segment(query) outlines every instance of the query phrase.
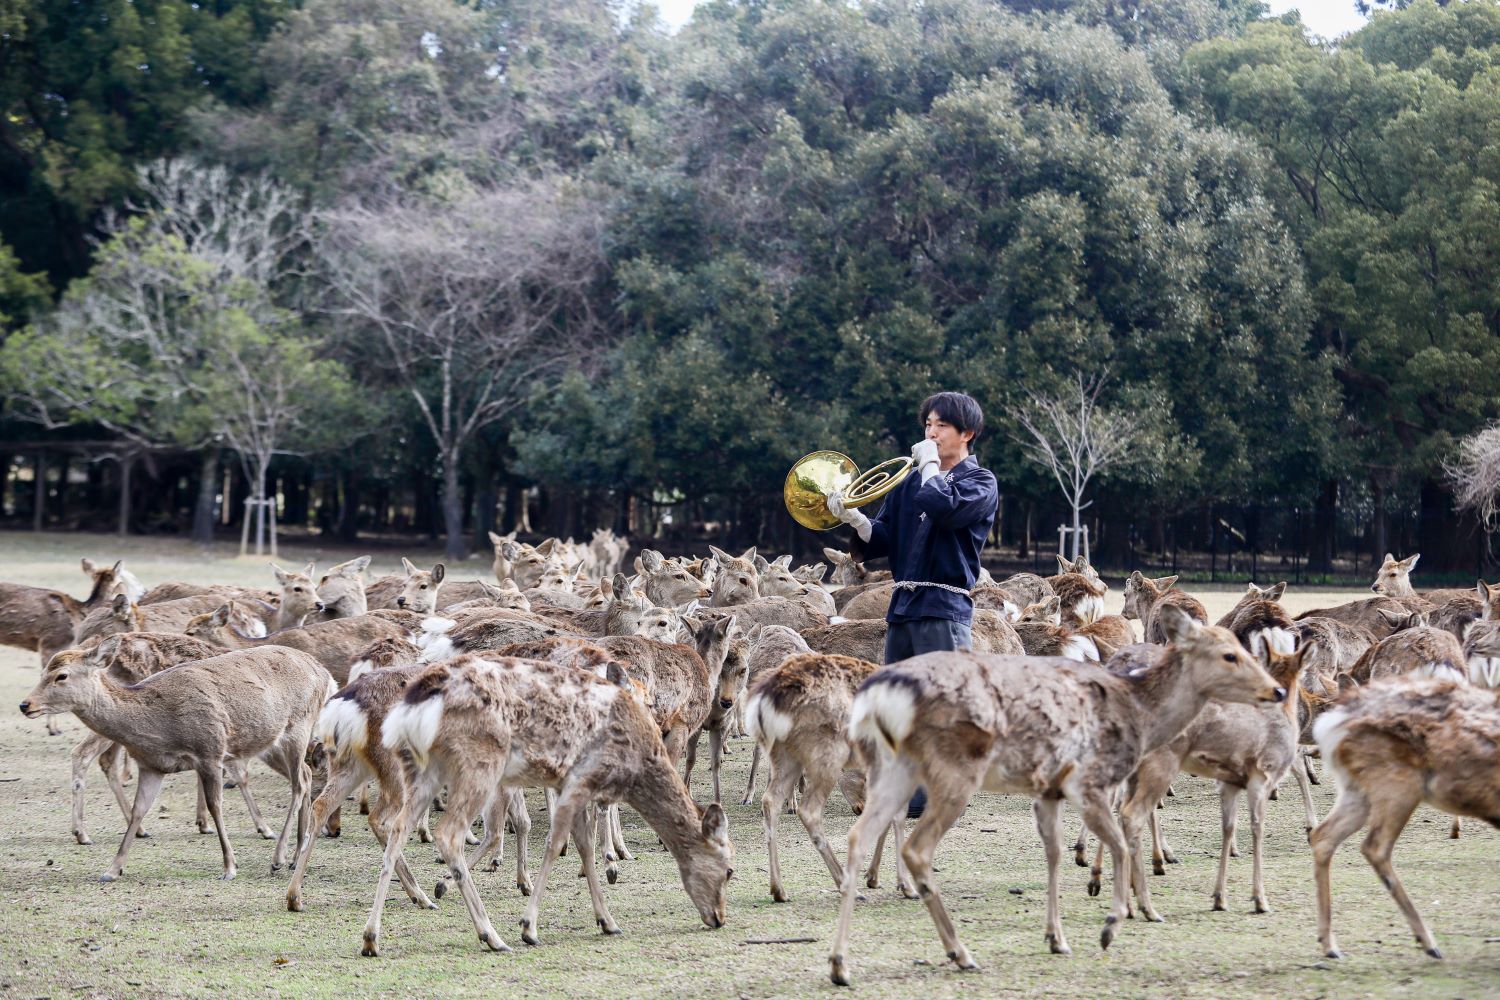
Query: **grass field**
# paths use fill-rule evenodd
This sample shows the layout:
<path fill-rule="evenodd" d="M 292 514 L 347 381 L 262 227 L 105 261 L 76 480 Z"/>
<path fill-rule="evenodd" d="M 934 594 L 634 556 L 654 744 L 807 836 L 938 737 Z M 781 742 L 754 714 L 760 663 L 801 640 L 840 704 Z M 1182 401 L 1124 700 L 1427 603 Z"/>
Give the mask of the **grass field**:
<path fill-rule="evenodd" d="M 492 921 L 516 952 L 498 955 L 481 949 L 460 900 L 450 894 L 433 913 L 413 909 L 397 887 L 386 908 L 380 959 L 359 957 L 360 938 L 380 860 L 375 841 L 358 815 L 347 816 L 342 838 L 318 843 L 300 915 L 284 910 L 285 874 L 268 873 L 271 844 L 256 838 L 237 794 L 224 797 L 240 875 L 221 884 L 218 841 L 195 831 L 192 777 L 172 776 L 120 882 L 100 884 L 124 824 L 98 771 L 89 777 L 88 814 L 95 845 L 76 846 L 68 832 L 69 751 L 83 727 L 68 717 L 61 738 L 14 710 L 39 677 L 34 653 L 0 650 L 0 776 L 0 994 L 8 997 L 339 996 L 799 997 L 837 993 L 827 978 L 827 952 L 836 917 L 835 890 L 795 816 L 781 819 L 783 869 L 792 902 L 773 905 L 768 894 L 758 805 L 739 806 L 750 756 L 749 741 L 732 741 L 724 788 L 738 856 L 725 928 L 706 930 L 682 892 L 673 861 L 633 813 L 625 811 L 626 837 L 639 860 L 623 864 L 619 884 L 606 888 L 622 937 L 600 936 L 572 853 L 561 860 L 542 906 L 539 948 L 521 945 L 516 924 L 525 903 L 512 887 L 509 854 L 501 872 L 477 876 Z M 1180 777 L 1162 815 L 1166 832 L 1181 861 L 1151 885 L 1165 924 L 1128 923 L 1107 954 L 1096 946 L 1108 899 L 1085 895 L 1086 871 L 1067 864 L 1062 913 L 1075 956 L 1052 957 L 1043 942 L 1045 863 L 1026 800 L 980 795 L 938 851 L 939 883 L 981 972 L 960 974 L 946 960 L 923 905 L 896 897 L 889 861 L 881 883 L 856 909 L 850 957 L 856 995 L 870 997 L 1037 995 L 1098 996 L 1475 997 L 1500 995 L 1500 833 L 1470 821 L 1461 840 L 1449 841 L 1447 818 L 1423 807 L 1396 849 L 1398 868 L 1448 958 L 1440 963 L 1424 957 L 1352 838 L 1334 861 L 1335 921 L 1347 958 L 1325 961 L 1316 944 L 1310 861 L 1292 781 L 1268 811 L 1267 886 L 1273 913 L 1249 914 L 1249 828 L 1242 809 L 1240 840 L 1246 855 L 1231 863 L 1229 913 L 1209 911 L 1218 845 L 1218 792 L 1206 781 Z M 77 558 L 123 558 L 148 586 L 168 578 L 269 585 L 265 559 L 236 559 L 228 548 L 203 554 L 179 542 L 105 536 L 0 534 L 0 579 L 83 591 Z M 268 818 L 286 807 L 286 788 L 258 763 L 253 784 Z M 317 559 L 320 568 L 358 552 L 283 549 L 283 566 Z M 412 842 L 407 855 L 422 880 L 439 876 L 432 848 Z M 852 817 L 835 795 L 827 824 L 839 854 Z M 1345 594 L 1292 591 L 1285 603 L 1294 612 L 1343 599 Z M 546 826 L 541 794 L 533 792 L 532 864 L 538 863 Z M 1216 615 L 1238 597 L 1226 590 L 1199 593 Z M 487 560 L 450 568 L 451 579 L 485 576 Z M 394 571 L 400 554 L 376 554 L 374 573 Z M 1332 804 L 1329 782 L 1314 788 L 1320 817 Z M 711 788 L 702 770 L 693 789 L 702 801 Z M 800 938 L 809 942 L 758 945 L 752 941 Z M 410 551 L 415 562 L 433 561 L 438 553 Z"/>

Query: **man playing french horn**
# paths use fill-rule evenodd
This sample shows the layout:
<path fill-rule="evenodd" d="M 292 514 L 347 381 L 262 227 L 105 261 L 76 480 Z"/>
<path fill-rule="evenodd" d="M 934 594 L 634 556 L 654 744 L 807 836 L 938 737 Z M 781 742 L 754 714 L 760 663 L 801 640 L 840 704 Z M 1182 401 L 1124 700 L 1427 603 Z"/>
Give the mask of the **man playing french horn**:
<path fill-rule="evenodd" d="M 910 450 L 917 475 L 911 475 L 887 495 L 873 520 L 844 505 L 841 492 L 828 496 L 829 511 L 854 529 L 863 544 L 865 558 L 889 557 L 896 586 L 886 618 L 888 625 L 883 661 L 888 664 L 927 652 L 971 648 L 973 603 L 970 592 L 980 573 L 980 556 L 999 505 L 996 477 L 971 455 L 971 447 L 983 428 L 983 411 L 973 397 L 957 392 L 941 392 L 926 399 L 918 410 L 925 437 Z M 925 805 L 925 793 L 919 789 L 907 812 L 918 817 Z"/>

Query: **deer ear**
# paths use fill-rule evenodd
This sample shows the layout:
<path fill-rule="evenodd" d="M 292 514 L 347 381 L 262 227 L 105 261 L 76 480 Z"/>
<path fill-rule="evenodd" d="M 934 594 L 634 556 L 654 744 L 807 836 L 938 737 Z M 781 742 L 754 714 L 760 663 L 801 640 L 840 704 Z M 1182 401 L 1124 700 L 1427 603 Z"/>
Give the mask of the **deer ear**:
<path fill-rule="evenodd" d="M 554 537 L 550 537 L 535 547 L 535 551 L 539 554 L 544 555 L 549 555 L 554 551 L 558 544 L 558 540 Z"/>
<path fill-rule="evenodd" d="M 637 572 L 647 572 L 656 573 L 661 571 L 665 562 L 662 553 L 653 549 L 643 549 L 636 561 Z"/>
<path fill-rule="evenodd" d="M 506 542 L 500 535 L 490 530 L 487 534 L 490 541 L 497 553 Z"/>
<path fill-rule="evenodd" d="M 499 554 L 504 558 L 512 561 L 516 559 L 520 556 L 522 550 L 520 544 L 513 540 L 507 540 L 500 543 L 499 550 Z"/>
<path fill-rule="evenodd" d="M 1383 609 L 1377 609 L 1378 613 L 1389 626 L 1396 630 L 1402 630 L 1409 627 L 1410 614 L 1406 612 L 1394 612 Z"/>
<path fill-rule="evenodd" d="M 1067 559 L 1059 553 L 1056 557 L 1060 574 L 1065 574 L 1073 571 L 1073 564 Z"/>
<path fill-rule="evenodd" d="M 822 551 L 825 558 L 836 567 L 848 558 L 844 552 L 828 547 L 823 547 Z"/>
<path fill-rule="evenodd" d="M 96 564 L 90 559 L 85 557 L 81 559 L 81 564 L 82 570 L 85 574 L 90 576 L 94 575 L 97 570 Z"/>
<path fill-rule="evenodd" d="M 1414 568 L 1420 558 L 1421 553 L 1417 553 L 1400 562 L 1408 572 Z"/>
<path fill-rule="evenodd" d="M 438 563 L 433 566 L 432 573 L 432 577 L 434 584 L 440 583 L 445 578 L 445 565 L 442 563 Z"/>
<path fill-rule="evenodd" d="M 1139 586 L 1145 579 L 1142 573 L 1139 570 L 1131 572 L 1127 580 L 1127 585 Z"/>
<path fill-rule="evenodd" d="M 734 557 L 713 545 L 709 545 L 710 551 L 714 559 L 721 564 L 729 564 L 733 562 Z"/>
<path fill-rule="evenodd" d="M 281 568 L 273 562 L 268 564 L 273 571 L 275 578 L 279 584 L 285 586 L 289 575 Z"/>
<path fill-rule="evenodd" d="M 624 600 L 629 597 L 630 593 L 629 583 L 624 574 L 618 572 L 611 578 L 612 590 L 612 597 L 617 600 Z"/>
<path fill-rule="evenodd" d="M 130 604 L 128 596 L 124 594 L 119 594 L 115 596 L 111 606 L 112 614 L 118 618 L 123 618 L 127 616 L 129 612 Z"/>
<path fill-rule="evenodd" d="M 722 847 L 727 847 L 729 843 L 729 832 L 727 816 L 720 803 L 711 803 L 703 811 L 701 823 L 702 832 L 706 840 Z"/>
<path fill-rule="evenodd" d="M 1342 694 L 1358 689 L 1360 685 L 1349 673 L 1342 673 L 1337 676 L 1336 682 L 1339 693 Z"/>
<path fill-rule="evenodd" d="M 217 608 L 211 615 L 210 620 L 210 624 L 216 627 L 222 627 L 227 625 L 232 611 L 232 604 L 226 603 Z"/>
<path fill-rule="evenodd" d="M 409 577 L 413 575 L 418 571 L 415 565 L 407 558 L 403 556 L 401 559 L 401 563 L 406 576 Z"/>
<path fill-rule="evenodd" d="M 810 582 L 817 583 L 821 582 L 824 578 L 828 567 L 826 564 L 820 563 L 813 567 L 809 573 Z"/>
<path fill-rule="evenodd" d="M 770 564 L 761 556 L 757 554 L 752 558 L 752 562 L 757 572 L 766 573 L 770 572 Z"/>
<path fill-rule="evenodd" d="M 1180 575 L 1166 576 L 1168 577 L 1157 578 L 1154 582 L 1157 589 L 1163 591 L 1171 589 L 1176 582 L 1180 579 Z"/>
<path fill-rule="evenodd" d="M 623 664 L 616 660 L 609 660 L 605 668 L 605 675 L 607 680 L 618 687 L 629 689 L 629 678 Z"/>
<path fill-rule="evenodd" d="M 1161 609 L 1160 620 L 1163 629 L 1169 641 L 1174 643 L 1186 640 L 1194 636 L 1201 631 L 1202 626 L 1187 613 L 1174 605 L 1169 604 Z"/>
<path fill-rule="evenodd" d="M 1287 585 L 1287 581 L 1280 581 L 1261 593 L 1264 600 L 1279 602 L 1284 595 Z"/>
<path fill-rule="evenodd" d="M 315 574 L 315 563 L 313 560 L 306 564 L 301 574 L 311 577 Z"/>
<path fill-rule="evenodd" d="M 739 558 L 753 562 L 757 555 L 757 546 L 750 546 Z"/>
<path fill-rule="evenodd" d="M 1387 552 L 1384 557 L 1382 568 L 1383 570 L 1385 566 L 1398 562 L 1397 561 L 1391 552 Z"/>
<path fill-rule="evenodd" d="M 1299 670 L 1299 674 L 1308 657 L 1318 649 L 1318 642 L 1314 639 L 1303 643 L 1295 650 L 1295 655 Z"/>
<path fill-rule="evenodd" d="M 785 554 L 772 562 L 772 565 L 784 570 L 790 570 L 792 556 L 789 554 Z"/>

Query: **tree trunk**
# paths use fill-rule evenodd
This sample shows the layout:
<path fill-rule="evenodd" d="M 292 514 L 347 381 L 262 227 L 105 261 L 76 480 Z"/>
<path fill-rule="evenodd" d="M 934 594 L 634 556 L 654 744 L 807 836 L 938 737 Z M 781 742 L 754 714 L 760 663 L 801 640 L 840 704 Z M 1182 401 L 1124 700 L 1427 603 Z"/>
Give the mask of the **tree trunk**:
<path fill-rule="evenodd" d="M 1421 570 L 1449 573 L 1473 573 L 1478 566 L 1483 534 L 1471 513 L 1454 511 L 1453 495 L 1442 481 L 1428 480 L 1422 483 L 1420 494 L 1420 512 L 1416 550 L 1422 554 Z M 1411 553 L 1396 553 L 1403 557 Z"/>
<path fill-rule="evenodd" d="M 359 481 L 357 467 L 339 471 L 340 495 L 337 531 L 337 536 L 341 541 L 353 543 L 358 539 Z"/>
<path fill-rule="evenodd" d="M 195 504 L 192 531 L 192 539 L 196 544 L 206 546 L 214 541 L 214 508 L 217 489 L 219 485 L 218 464 L 218 453 L 216 448 L 206 448 L 200 457 L 200 464 L 197 495 Z"/>
<path fill-rule="evenodd" d="M 1388 550 L 1386 519 L 1386 490 L 1384 480 L 1379 476 L 1372 476 L 1370 480 L 1373 504 L 1371 539 L 1371 555 L 1373 560 L 1379 561 Z"/>
<path fill-rule="evenodd" d="M 1338 480 L 1330 480 L 1324 483 L 1315 510 L 1313 533 L 1308 549 L 1309 567 L 1310 572 L 1327 573 L 1332 571 L 1336 525 L 1336 517 L 1338 497 Z"/>
<path fill-rule="evenodd" d="M 43 450 L 39 450 L 36 454 L 33 465 L 33 476 L 32 530 L 36 532 L 42 531 L 45 525 L 47 492 L 46 484 L 47 466 L 47 453 Z"/>
<path fill-rule="evenodd" d="M 129 533 L 131 510 L 132 473 L 135 462 L 134 455 L 125 455 L 120 457 L 120 490 L 118 512 L 118 534 L 123 537 Z"/>
<path fill-rule="evenodd" d="M 446 536 L 445 556 L 450 562 L 464 560 L 468 554 L 467 542 L 463 530 L 463 501 L 459 479 L 459 455 L 454 452 L 443 456 L 443 484 L 441 504 Z"/>

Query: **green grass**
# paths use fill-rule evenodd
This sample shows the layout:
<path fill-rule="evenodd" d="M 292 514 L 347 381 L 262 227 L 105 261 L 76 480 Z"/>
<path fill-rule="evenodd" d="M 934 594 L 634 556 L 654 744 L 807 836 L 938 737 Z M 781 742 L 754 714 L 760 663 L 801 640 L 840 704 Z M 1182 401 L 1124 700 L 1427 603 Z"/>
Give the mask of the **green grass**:
<path fill-rule="evenodd" d="M 625 810 L 626 837 L 637 857 L 606 892 L 623 936 L 598 935 L 574 855 L 561 859 L 543 902 L 539 948 L 522 946 L 516 925 L 525 903 L 511 886 L 511 862 L 477 879 L 494 925 L 517 951 L 499 955 L 482 950 L 459 899 L 451 894 L 435 912 L 417 911 L 395 887 L 384 918 L 382 958 L 359 958 L 360 938 L 380 860 L 374 838 L 351 808 L 342 839 L 319 841 L 304 889 L 305 912 L 284 910 L 285 875 L 268 873 L 271 844 L 255 837 L 236 793 L 224 800 L 241 875 L 221 884 L 218 842 L 195 832 L 191 778 L 171 777 L 148 827 L 155 836 L 136 845 L 121 881 L 99 884 L 124 825 L 97 771 L 89 778 L 88 813 L 94 846 L 76 846 L 68 832 L 68 751 L 82 727 L 68 718 L 65 737 L 50 737 L 13 709 L 0 716 L 0 990 L 5 997 L 347 996 L 790 997 L 842 994 L 827 980 L 827 952 L 837 914 L 834 888 L 795 816 L 781 818 L 782 867 L 792 902 L 773 905 L 768 896 L 758 805 L 739 806 L 750 755 L 748 740 L 732 741 L 724 786 L 738 855 L 726 927 L 704 929 L 681 889 L 674 863 L 634 814 Z M 924 997 L 1063 994 L 1073 996 L 1483 997 L 1500 995 L 1500 893 L 1496 831 L 1470 821 L 1460 841 L 1447 840 L 1447 817 L 1425 808 L 1417 813 L 1396 850 L 1398 868 L 1448 956 L 1442 963 L 1424 957 L 1352 838 L 1334 861 L 1335 922 L 1347 959 L 1324 961 L 1316 944 L 1310 861 L 1293 783 L 1269 809 L 1266 880 L 1273 913 L 1249 914 L 1249 820 L 1241 818 L 1240 842 L 1247 856 L 1231 862 L 1229 913 L 1209 911 L 1218 844 L 1217 791 L 1206 781 L 1180 777 L 1161 817 L 1181 862 L 1151 884 L 1164 924 L 1128 923 L 1107 954 L 1096 947 L 1107 903 L 1084 895 L 1086 872 L 1065 861 L 1062 916 L 1075 956 L 1052 957 L 1043 942 L 1045 863 L 1025 800 L 979 795 L 938 852 L 938 883 L 981 972 L 961 974 L 947 962 L 923 904 L 895 897 L 889 859 L 882 883 L 856 908 L 850 959 L 858 997 Z M 0 536 L 4 578 L 82 590 L 77 557 L 110 558 L 121 552 L 148 585 L 169 577 L 266 583 L 265 561 L 204 554 L 178 543 L 134 540 L 124 549 L 110 536 Z M 34 655 L 0 648 L 0 704 L 17 705 L 38 679 Z M 287 805 L 280 780 L 257 763 L 253 783 L 268 820 Z M 407 855 L 424 883 L 440 874 L 432 847 L 411 843 Z M 546 822 L 540 793 L 532 793 L 532 864 L 538 864 Z M 835 795 L 828 828 L 840 853 L 852 816 Z M 1332 783 L 1315 788 L 1320 816 L 1332 806 Z M 813 943 L 762 945 L 748 939 L 813 937 Z M 312 557 L 299 550 L 283 553 L 283 566 Z M 487 567 L 475 560 L 458 576 L 481 576 Z M 1330 594 L 1293 594 L 1287 600 L 1326 601 Z M 707 772 L 698 773 L 694 792 L 708 796 Z M 323 552 L 320 566 L 355 552 Z M 1235 596 L 1211 594 L 1210 608 Z"/>

